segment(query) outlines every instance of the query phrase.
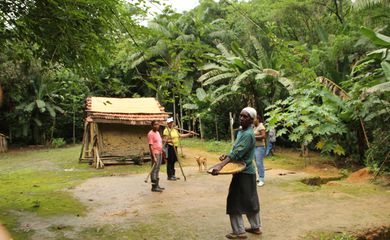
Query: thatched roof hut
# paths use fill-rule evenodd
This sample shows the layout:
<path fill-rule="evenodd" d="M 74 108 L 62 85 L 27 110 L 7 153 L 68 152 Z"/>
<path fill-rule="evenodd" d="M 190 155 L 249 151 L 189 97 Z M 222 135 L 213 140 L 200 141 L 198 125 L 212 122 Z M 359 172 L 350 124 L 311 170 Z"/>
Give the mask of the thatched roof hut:
<path fill-rule="evenodd" d="M 88 97 L 86 100 L 86 116 L 82 150 L 80 156 L 80 162 L 92 162 L 96 168 L 100 168 L 107 164 L 128 164 L 145 160 L 150 159 L 147 138 L 147 134 L 150 129 L 150 124 L 152 120 L 158 121 L 163 124 L 168 116 L 164 109 L 155 98 L 116 98 L 94 97 Z"/>

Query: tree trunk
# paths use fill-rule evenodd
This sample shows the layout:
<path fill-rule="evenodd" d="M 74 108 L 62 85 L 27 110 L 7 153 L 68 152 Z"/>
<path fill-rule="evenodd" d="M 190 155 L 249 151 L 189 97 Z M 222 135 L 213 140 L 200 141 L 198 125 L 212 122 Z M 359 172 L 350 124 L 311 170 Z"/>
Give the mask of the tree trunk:
<path fill-rule="evenodd" d="M 72 133 L 73 143 L 74 145 L 76 141 L 75 136 L 75 120 L 76 122 L 75 117 L 75 106 L 73 106 L 73 128 L 72 131 L 73 129 Z"/>
<path fill-rule="evenodd" d="M 216 140 L 219 141 L 218 130 L 218 126 L 217 117 L 214 117 L 215 124 L 216 136 Z"/>

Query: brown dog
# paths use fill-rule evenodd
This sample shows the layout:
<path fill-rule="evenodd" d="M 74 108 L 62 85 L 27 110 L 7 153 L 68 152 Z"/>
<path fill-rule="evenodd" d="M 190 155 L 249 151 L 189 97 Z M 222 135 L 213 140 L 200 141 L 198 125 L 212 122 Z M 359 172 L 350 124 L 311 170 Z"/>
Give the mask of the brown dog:
<path fill-rule="evenodd" d="M 199 157 L 201 156 L 195 158 L 197 162 L 199 168 L 199 172 L 203 171 L 202 170 L 202 166 L 204 169 L 204 171 L 207 171 L 207 159 L 204 157 Z"/>

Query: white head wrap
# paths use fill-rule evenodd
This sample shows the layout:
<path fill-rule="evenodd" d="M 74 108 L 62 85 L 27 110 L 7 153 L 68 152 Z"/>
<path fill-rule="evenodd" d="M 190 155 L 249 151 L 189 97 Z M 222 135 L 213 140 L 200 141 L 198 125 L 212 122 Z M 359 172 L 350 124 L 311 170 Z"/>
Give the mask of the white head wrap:
<path fill-rule="evenodd" d="M 174 117 L 171 117 L 167 119 L 167 123 L 170 123 L 174 121 L 173 118 Z"/>
<path fill-rule="evenodd" d="M 244 111 L 248 113 L 252 119 L 255 119 L 257 116 L 257 112 L 254 108 L 250 107 L 247 107 L 245 108 L 241 111 Z"/>

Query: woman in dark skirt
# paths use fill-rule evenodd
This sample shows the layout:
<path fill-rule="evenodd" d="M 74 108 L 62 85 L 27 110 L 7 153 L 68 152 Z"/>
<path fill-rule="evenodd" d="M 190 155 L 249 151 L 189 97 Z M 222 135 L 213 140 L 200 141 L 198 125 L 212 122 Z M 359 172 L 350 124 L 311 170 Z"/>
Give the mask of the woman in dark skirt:
<path fill-rule="evenodd" d="M 234 174 L 229 189 L 229 193 L 227 199 L 227 207 L 226 211 L 230 218 L 231 225 L 233 232 L 225 236 L 230 239 L 243 239 L 247 238 L 245 232 L 256 234 L 261 234 L 260 211 L 259 201 L 257 192 L 256 179 L 256 170 L 253 163 L 256 140 L 254 134 L 252 125 L 253 121 L 257 115 L 256 110 L 250 107 L 245 107 L 240 114 L 240 123 L 242 128 L 238 133 L 237 138 L 231 152 L 227 155 L 223 155 L 220 157 L 221 163 L 215 166 L 212 171 L 212 174 L 217 175 L 220 170 L 231 160 L 244 162 L 247 166 L 242 172 Z M 242 214 L 246 214 L 251 227 L 245 229 L 243 221 Z"/>

